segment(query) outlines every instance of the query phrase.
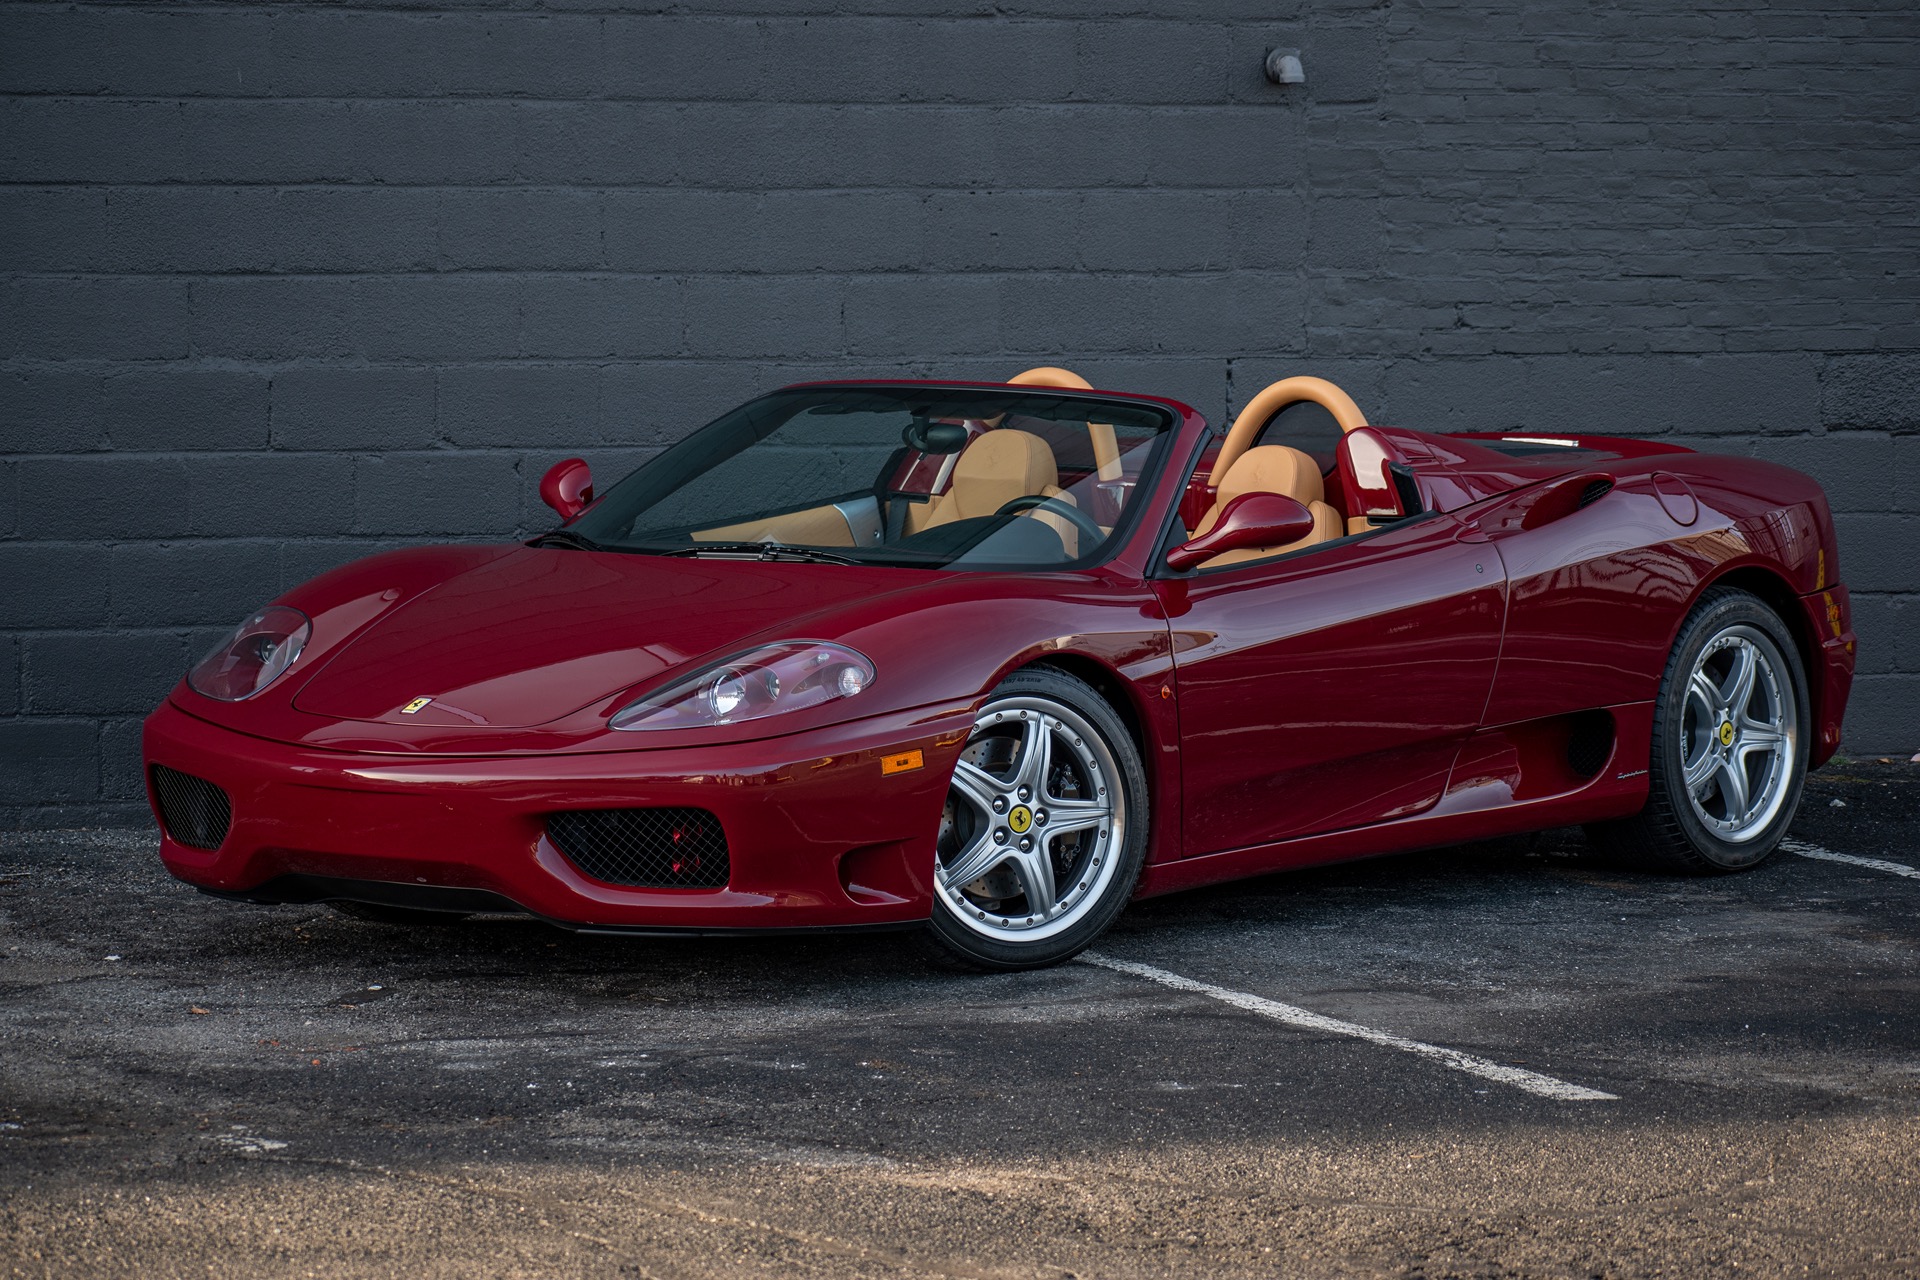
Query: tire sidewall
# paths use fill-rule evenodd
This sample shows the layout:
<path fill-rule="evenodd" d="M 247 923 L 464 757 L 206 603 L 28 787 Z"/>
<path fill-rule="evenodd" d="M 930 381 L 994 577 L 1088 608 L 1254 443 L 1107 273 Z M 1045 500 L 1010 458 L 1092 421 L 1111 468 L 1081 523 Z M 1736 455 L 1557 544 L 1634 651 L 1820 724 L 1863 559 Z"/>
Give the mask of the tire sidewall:
<path fill-rule="evenodd" d="M 1758 865 L 1774 851 L 1796 815 L 1803 791 L 1810 755 L 1811 713 L 1809 688 L 1798 646 L 1777 614 L 1756 596 L 1734 589 L 1726 589 L 1702 602 L 1683 629 L 1661 689 L 1654 722 L 1651 766 L 1675 822 L 1698 856 L 1714 870 L 1735 871 Z M 1678 726 L 1684 716 L 1688 683 L 1705 647 L 1725 629 L 1742 623 L 1765 634 L 1777 652 L 1795 703 L 1797 732 L 1786 797 L 1772 821 L 1752 838 L 1735 843 L 1725 841 L 1700 820 L 1689 797 L 1684 777 L 1684 759 L 1677 740 Z"/>
<path fill-rule="evenodd" d="M 1107 929 L 1131 899 L 1142 868 L 1149 837 L 1150 815 L 1148 787 L 1144 768 L 1131 734 L 1108 702 L 1089 685 L 1065 673 L 1043 668 L 1018 671 L 997 686 L 985 701 L 1016 695 L 1046 698 L 1062 704 L 1093 725 L 1116 764 L 1126 807 L 1126 833 L 1113 875 L 1101 895 L 1082 920 L 1063 932 L 1031 943 L 1003 942 L 981 936 L 958 920 L 942 894 L 936 891 L 928 929 L 938 946 L 973 967 L 996 971 L 1011 971 L 1051 966 L 1074 956 Z"/>

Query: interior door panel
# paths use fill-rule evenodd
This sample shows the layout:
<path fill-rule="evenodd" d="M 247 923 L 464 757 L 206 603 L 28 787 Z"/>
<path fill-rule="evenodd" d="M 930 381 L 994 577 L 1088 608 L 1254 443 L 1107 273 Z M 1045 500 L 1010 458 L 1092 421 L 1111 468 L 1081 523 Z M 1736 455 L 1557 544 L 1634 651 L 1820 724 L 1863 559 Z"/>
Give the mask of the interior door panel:
<path fill-rule="evenodd" d="M 856 536 L 846 504 L 835 503 L 751 520 L 731 525 L 695 531 L 690 536 L 697 542 L 744 542 L 771 539 L 794 545 L 828 547 L 851 547 L 856 545 Z"/>

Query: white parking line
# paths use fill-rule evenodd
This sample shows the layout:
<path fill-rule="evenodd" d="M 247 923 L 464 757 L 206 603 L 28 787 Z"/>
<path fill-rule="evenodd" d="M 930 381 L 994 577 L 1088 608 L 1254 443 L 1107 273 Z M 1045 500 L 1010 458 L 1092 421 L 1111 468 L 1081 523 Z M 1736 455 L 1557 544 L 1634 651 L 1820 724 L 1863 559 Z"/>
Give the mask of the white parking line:
<path fill-rule="evenodd" d="M 1595 1101 L 1618 1100 L 1614 1095 L 1457 1051 L 1355 1024 L 1254 995 L 1205 983 L 1154 967 L 1086 951 L 1078 957 L 1080 961 L 1149 980 L 1174 989 L 1196 993 L 1293 1026 L 1352 1037 L 1426 1057 L 1458 1071 L 1522 1089 L 1530 1093 L 1562 1101 Z"/>
<path fill-rule="evenodd" d="M 1807 858 L 1855 866 L 1920 880 L 1920 869 L 1900 863 L 1833 852 L 1822 847 L 1794 840 L 1785 840 L 1781 847 L 1790 853 Z"/>

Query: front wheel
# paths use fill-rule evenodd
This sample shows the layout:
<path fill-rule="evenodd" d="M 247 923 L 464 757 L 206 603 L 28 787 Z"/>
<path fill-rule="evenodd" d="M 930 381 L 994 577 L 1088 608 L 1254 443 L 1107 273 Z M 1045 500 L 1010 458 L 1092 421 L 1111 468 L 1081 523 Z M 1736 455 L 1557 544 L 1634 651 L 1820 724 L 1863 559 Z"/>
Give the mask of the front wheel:
<path fill-rule="evenodd" d="M 1090 686 L 1061 672 L 1038 667 L 1015 673 L 997 688 L 979 713 L 953 776 L 937 837 L 933 912 L 926 936 L 938 956 L 980 969 L 1008 971 L 1056 965 L 1085 948 L 1114 921 L 1133 893 L 1144 857 L 1148 825 L 1148 790 L 1138 751 L 1119 716 Z"/>
<path fill-rule="evenodd" d="M 1808 687 L 1798 649 L 1777 614 L 1758 598 L 1738 589 L 1718 588 L 1707 592 L 1681 629 L 1664 675 L 1655 708 L 1649 766 L 1649 802 L 1634 818 L 1589 827 L 1594 842 L 1615 860 L 1652 869 L 1699 873 L 1738 871 L 1758 865 L 1777 848 L 1797 810 L 1808 766 Z"/>

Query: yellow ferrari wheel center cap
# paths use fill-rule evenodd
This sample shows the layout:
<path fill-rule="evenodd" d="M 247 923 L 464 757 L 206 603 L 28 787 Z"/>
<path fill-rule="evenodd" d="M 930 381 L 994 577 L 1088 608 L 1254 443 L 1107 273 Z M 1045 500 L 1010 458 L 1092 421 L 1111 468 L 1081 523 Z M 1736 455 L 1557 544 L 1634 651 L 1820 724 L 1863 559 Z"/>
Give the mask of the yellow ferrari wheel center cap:
<path fill-rule="evenodd" d="M 1017 805 L 1011 809 L 1008 815 L 1008 826 L 1016 834 L 1025 834 L 1033 824 L 1033 815 L 1030 809 L 1024 805 Z"/>
<path fill-rule="evenodd" d="M 1723 723 L 1720 727 L 1718 735 L 1722 746 L 1731 746 L 1734 740 L 1735 734 L 1734 726 L 1728 721 Z"/>

